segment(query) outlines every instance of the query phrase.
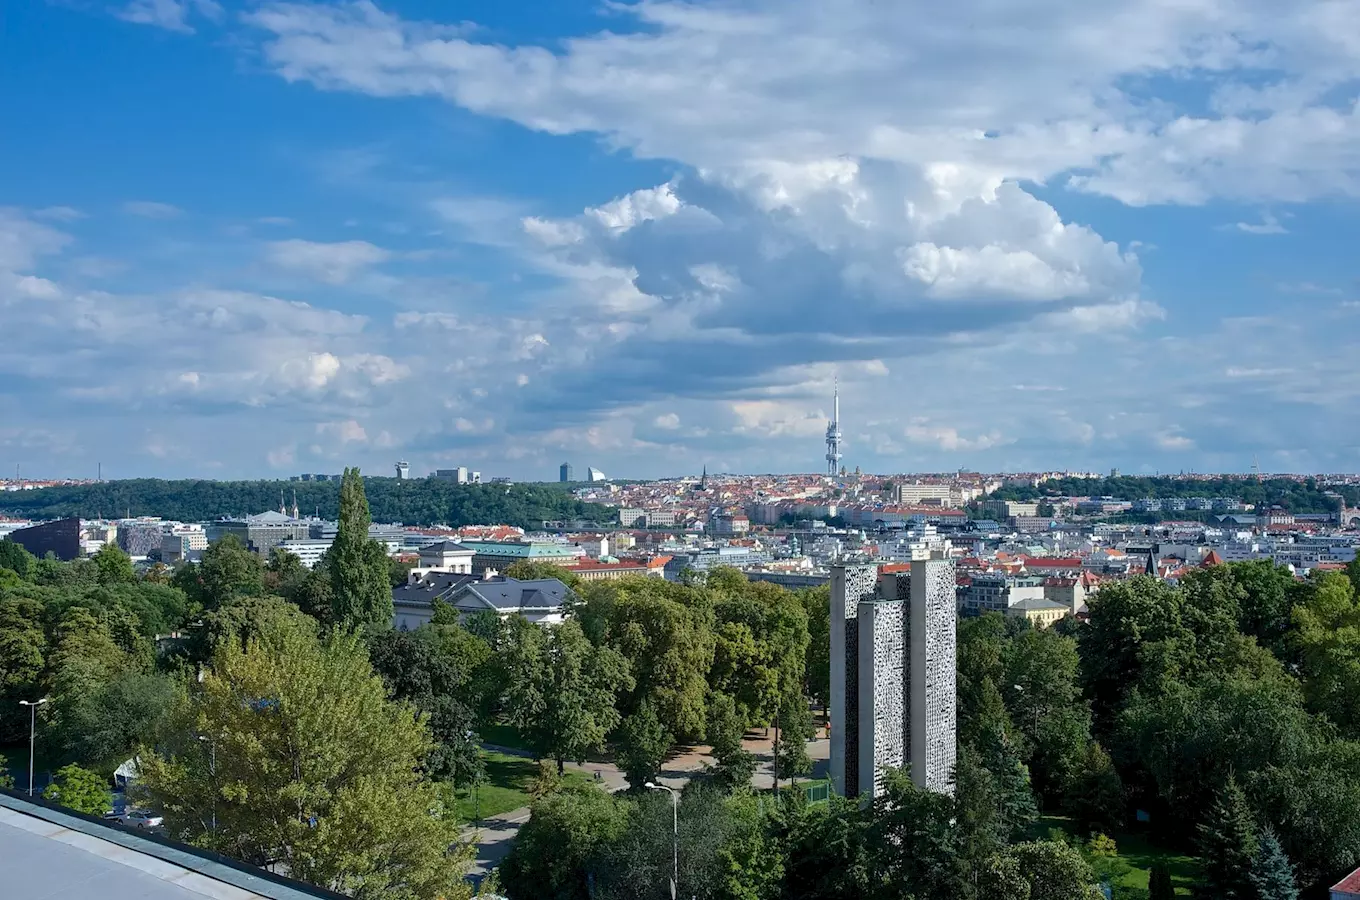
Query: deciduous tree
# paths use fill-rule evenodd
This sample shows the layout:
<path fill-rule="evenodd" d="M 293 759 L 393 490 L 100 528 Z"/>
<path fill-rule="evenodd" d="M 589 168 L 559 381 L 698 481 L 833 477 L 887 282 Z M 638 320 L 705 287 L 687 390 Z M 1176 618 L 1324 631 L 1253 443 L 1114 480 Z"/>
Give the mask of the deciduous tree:
<path fill-rule="evenodd" d="M 140 784 L 149 805 L 164 814 L 169 834 L 260 865 L 281 863 L 293 876 L 367 900 L 445 900 L 469 895 L 463 878 L 471 851 L 459 839 L 460 828 L 439 787 L 421 774 L 432 743 L 423 721 L 410 705 L 390 702 L 358 636 L 337 631 L 320 643 L 310 630 L 275 619 L 244 644 L 233 640 L 220 642 L 201 681 L 194 681 L 154 750 L 142 751 Z"/>
<path fill-rule="evenodd" d="M 734 701 L 730 696 L 715 692 L 709 699 L 707 725 L 707 733 L 715 761 L 712 771 L 714 778 L 721 788 L 729 791 L 748 786 L 756 768 L 756 758 L 742 747 L 747 725 L 738 712 Z"/>
<path fill-rule="evenodd" d="M 522 724 L 531 745 L 540 756 L 553 759 L 561 772 L 567 760 L 583 762 L 589 753 L 604 751 L 606 735 L 618 725 L 620 717 L 615 705 L 616 694 L 631 688 L 632 682 L 625 659 L 610 647 L 596 647 L 587 640 L 578 623 L 569 620 L 549 628 L 541 645 L 541 657 L 532 676 L 538 679 L 537 689 L 525 692 L 541 697 L 541 710 L 533 719 L 525 718 Z"/>
<path fill-rule="evenodd" d="M 647 782 L 654 781 L 674 740 L 658 719 L 649 700 L 644 699 L 635 711 L 624 719 L 619 727 L 618 760 L 631 788 L 640 791 Z"/>
<path fill-rule="evenodd" d="M 338 529 L 335 539 L 327 555 L 332 587 L 332 621 L 342 627 L 371 626 L 390 627 L 393 619 L 393 607 L 387 554 L 382 545 L 369 536 L 371 520 L 363 480 L 357 467 L 345 470 L 341 487 Z"/>
<path fill-rule="evenodd" d="M 113 797 L 107 779 L 97 773 L 71 763 L 53 773 L 53 780 L 43 792 L 43 798 L 87 815 L 98 815 L 113 809 Z"/>
<path fill-rule="evenodd" d="M 0 569 L 8 569 L 14 572 L 22 579 L 27 579 L 35 561 L 34 557 L 20 544 L 6 538 L 0 540 Z"/>
<path fill-rule="evenodd" d="M 604 850 L 623 836 L 628 825 L 628 808 L 616 798 L 592 785 L 572 785 L 545 795 L 533 803 L 529 820 L 520 828 L 510 852 L 499 869 L 501 882 L 511 900 L 590 900 L 590 883 L 601 874 Z"/>
<path fill-rule="evenodd" d="M 136 572 L 131 559 L 127 554 L 114 544 L 106 544 L 90 557 L 97 568 L 99 583 L 104 584 L 127 584 L 137 581 Z"/>

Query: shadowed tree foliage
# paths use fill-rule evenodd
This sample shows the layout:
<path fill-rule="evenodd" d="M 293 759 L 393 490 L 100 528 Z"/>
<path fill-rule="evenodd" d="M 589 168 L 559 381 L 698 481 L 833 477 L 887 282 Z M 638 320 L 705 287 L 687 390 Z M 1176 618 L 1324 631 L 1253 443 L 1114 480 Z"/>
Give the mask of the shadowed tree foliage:
<path fill-rule="evenodd" d="M 1202 870 L 1205 896 L 1221 900 L 1252 900 L 1254 890 L 1249 876 L 1253 859 L 1257 854 L 1258 840 L 1246 798 L 1231 775 L 1220 791 L 1198 830 L 1197 847 Z"/>
<path fill-rule="evenodd" d="M 1150 869 L 1149 882 L 1149 895 L 1148 900 L 1175 900 L 1176 895 L 1171 875 L 1168 869 L 1161 865 L 1155 865 Z"/>
<path fill-rule="evenodd" d="M 427 770 L 436 777 L 464 786 L 480 778 L 483 770 L 479 754 L 474 698 L 468 695 L 474 671 L 442 642 L 435 629 L 423 628 L 413 632 L 384 631 L 374 634 L 369 641 L 370 658 L 375 671 L 381 675 L 393 699 L 409 702 L 426 714 L 434 744 L 426 760 Z"/>
<path fill-rule="evenodd" d="M 634 712 L 623 720 L 618 729 L 618 760 L 632 790 L 640 790 L 657 776 L 673 739 L 658 719 L 649 700 L 644 699 Z"/>

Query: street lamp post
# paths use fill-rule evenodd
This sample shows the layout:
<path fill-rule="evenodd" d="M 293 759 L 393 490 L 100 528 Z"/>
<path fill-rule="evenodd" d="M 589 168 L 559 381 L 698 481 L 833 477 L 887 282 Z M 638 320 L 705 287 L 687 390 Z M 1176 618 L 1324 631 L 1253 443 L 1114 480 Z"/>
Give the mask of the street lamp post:
<path fill-rule="evenodd" d="M 1037 729 L 1039 713 L 1037 698 L 1037 694 L 1027 689 L 1026 685 L 1017 684 L 1013 684 L 1014 689 L 1022 693 L 1029 695 L 1033 713 L 1033 733 L 1037 740 Z"/>
<path fill-rule="evenodd" d="M 217 790 L 215 752 L 216 740 L 204 735 L 198 735 L 196 740 L 208 744 L 210 752 L 210 777 L 213 793 L 211 811 L 211 830 L 215 836 L 217 830 L 216 807 Z"/>
<path fill-rule="evenodd" d="M 34 789 L 35 748 L 36 726 L 36 708 L 48 702 L 50 698 L 43 698 L 36 701 L 19 701 L 20 705 L 29 707 L 31 716 L 30 741 L 29 780 L 28 795 L 32 797 Z"/>
<path fill-rule="evenodd" d="M 661 785 L 648 781 L 644 786 L 649 789 L 667 791 L 671 796 L 673 808 L 673 874 L 671 884 L 671 899 L 675 900 L 678 890 L 678 810 L 679 794 L 673 789 L 665 785 Z"/>

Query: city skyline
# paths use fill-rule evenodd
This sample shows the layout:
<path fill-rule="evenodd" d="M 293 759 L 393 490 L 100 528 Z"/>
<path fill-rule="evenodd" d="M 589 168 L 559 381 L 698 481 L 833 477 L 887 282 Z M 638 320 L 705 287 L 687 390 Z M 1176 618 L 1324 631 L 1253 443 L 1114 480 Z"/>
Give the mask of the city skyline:
<path fill-rule="evenodd" d="M 13 86 L 0 100 L 11 130 L 0 157 L 11 178 L 0 201 L 0 308 L 17 335 L 0 360 L 0 468 L 136 475 L 252 476 L 337 470 L 343 459 L 375 472 L 402 458 L 429 469 L 464 465 L 514 478 L 545 478 L 565 458 L 638 479 L 686 469 L 817 472 L 838 383 L 846 466 L 871 471 L 1007 470 L 1246 471 L 1360 470 L 1360 428 L 1348 414 L 1360 393 L 1350 347 L 1360 309 L 1360 275 L 1348 237 L 1360 227 L 1354 56 L 1329 13 L 1354 5 L 1211 3 L 1212 14 L 1193 6 L 1040 4 L 1017 22 L 967 2 L 936 11 L 928 34 L 894 8 L 861 0 L 811 2 L 466 3 L 453 12 L 422 0 L 367 3 L 114 2 L 20 4 L 0 38 Z"/>

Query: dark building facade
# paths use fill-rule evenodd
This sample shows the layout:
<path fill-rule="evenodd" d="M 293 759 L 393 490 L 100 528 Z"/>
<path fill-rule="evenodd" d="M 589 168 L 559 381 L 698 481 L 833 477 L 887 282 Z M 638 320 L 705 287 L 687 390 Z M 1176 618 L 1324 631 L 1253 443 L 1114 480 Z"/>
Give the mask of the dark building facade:
<path fill-rule="evenodd" d="M 45 523 L 14 531 L 7 535 L 9 539 L 22 546 L 36 557 L 43 558 L 50 552 L 63 561 L 70 561 L 79 557 L 81 550 L 81 520 L 77 518 L 70 518 Z"/>

